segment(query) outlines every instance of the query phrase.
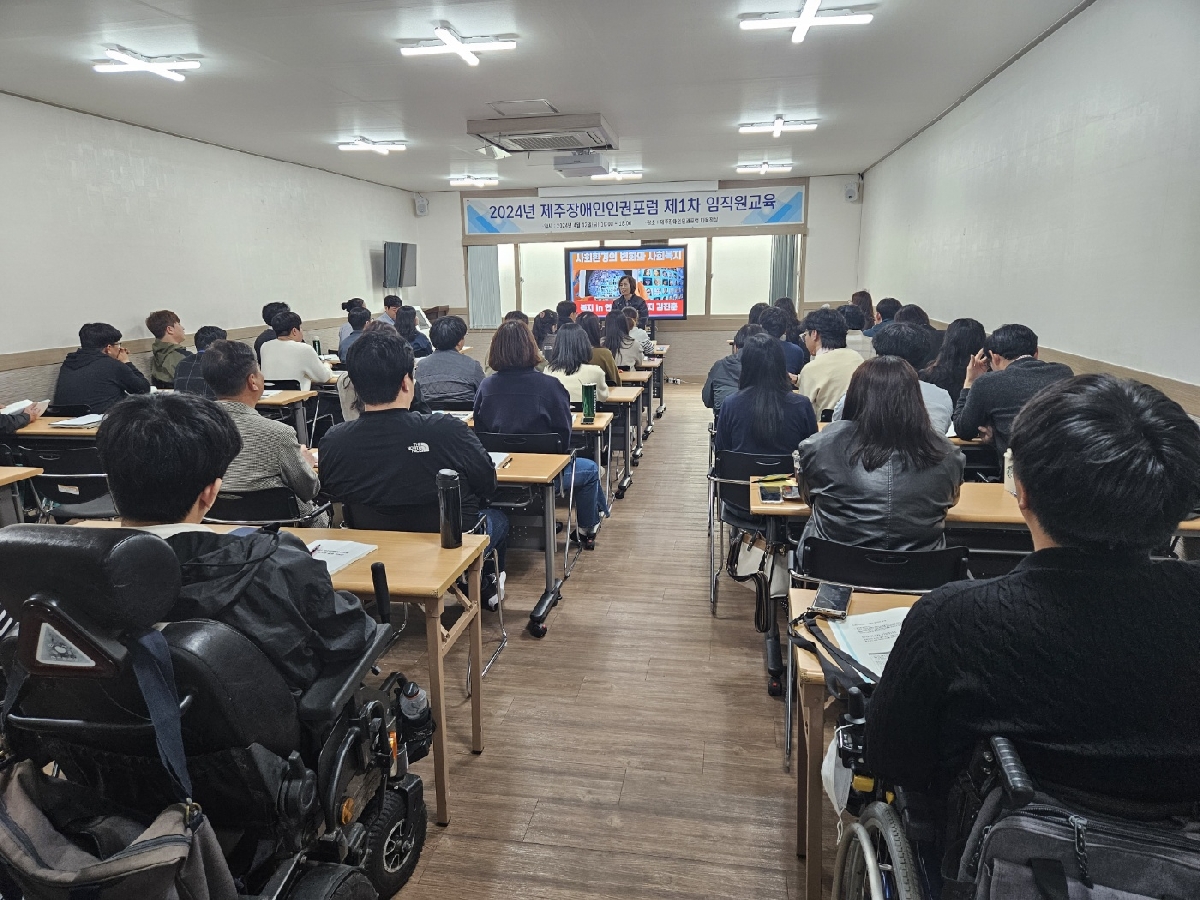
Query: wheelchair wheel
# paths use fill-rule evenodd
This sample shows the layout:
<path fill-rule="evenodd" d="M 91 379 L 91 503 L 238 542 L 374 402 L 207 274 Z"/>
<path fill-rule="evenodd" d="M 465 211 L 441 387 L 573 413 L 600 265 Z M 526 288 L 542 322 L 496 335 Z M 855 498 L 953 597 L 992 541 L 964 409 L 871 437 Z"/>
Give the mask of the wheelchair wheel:
<path fill-rule="evenodd" d="M 423 802 L 410 814 L 403 796 L 393 791 L 385 791 L 381 803 L 364 819 L 368 832 L 362 870 L 383 900 L 393 897 L 408 881 L 416 867 L 425 841 L 427 825 L 427 810 Z"/>
<path fill-rule="evenodd" d="M 890 805 L 880 802 L 874 802 L 865 807 L 857 822 L 848 828 L 840 841 L 834 871 L 833 900 L 922 900 L 916 863 L 898 817 Z"/>
<path fill-rule="evenodd" d="M 378 895 L 374 886 L 362 871 L 350 866 L 334 864 L 321 864 L 305 872 L 287 894 L 288 900 L 377 900 Z"/>

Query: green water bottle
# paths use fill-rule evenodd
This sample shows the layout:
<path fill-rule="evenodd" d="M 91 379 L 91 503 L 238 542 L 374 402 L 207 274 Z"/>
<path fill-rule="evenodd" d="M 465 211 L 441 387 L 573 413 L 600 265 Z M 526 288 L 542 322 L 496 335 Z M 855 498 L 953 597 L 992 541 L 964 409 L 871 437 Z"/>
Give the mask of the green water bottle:
<path fill-rule="evenodd" d="M 320 339 L 313 339 L 312 344 L 313 347 L 318 356 L 320 356 L 322 352 L 322 347 Z"/>
<path fill-rule="evenodd" d="M 583 424 L 590 425 L 595 422 L 596 402 L 596 385 L 593 383 L 586 383 L 582 385 Z"/>

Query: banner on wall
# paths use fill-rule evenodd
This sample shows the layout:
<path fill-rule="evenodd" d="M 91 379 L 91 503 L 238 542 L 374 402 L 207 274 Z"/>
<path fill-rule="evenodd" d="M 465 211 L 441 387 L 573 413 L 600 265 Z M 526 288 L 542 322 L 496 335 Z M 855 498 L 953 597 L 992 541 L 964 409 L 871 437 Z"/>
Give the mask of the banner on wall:
<path fill-rule="evenodd" d="M 565 234 L 592 231 L 682 230 L 804 224 L 804 188 L 799 186 L 660 193 L 637 193 L 567 198 L 464 198 L 464 222 L 467 235 L 506 235 Z"/>

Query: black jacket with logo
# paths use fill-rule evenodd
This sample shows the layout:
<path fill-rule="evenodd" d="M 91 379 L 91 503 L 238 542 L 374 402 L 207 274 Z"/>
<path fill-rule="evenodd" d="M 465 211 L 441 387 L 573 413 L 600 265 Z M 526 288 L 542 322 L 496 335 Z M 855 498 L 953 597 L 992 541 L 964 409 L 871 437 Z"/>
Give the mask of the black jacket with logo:
<path fill-rule="evenodd" d="M 54 405 L 85 405 L 94 413 L 103 413 L 129 394 L 146 394 L 150 392 L 150 381 L 131 363 L 122 363 L 103 353 L 101 349 L 88 348 L 74 351 L 65 358 L 60 369 L 54 396 Z"/>

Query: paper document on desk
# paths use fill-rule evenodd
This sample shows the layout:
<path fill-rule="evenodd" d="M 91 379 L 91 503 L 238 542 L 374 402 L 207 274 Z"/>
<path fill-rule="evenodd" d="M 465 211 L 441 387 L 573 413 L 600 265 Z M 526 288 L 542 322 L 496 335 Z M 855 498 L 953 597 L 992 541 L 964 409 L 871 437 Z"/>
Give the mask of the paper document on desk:
<path fill-rule="evenodd" d="M 891 651 L 900 632 L 904 619 L 908 612 L 908 607 L 900 607 L 873 613 L 868 613 L 850 616 L 844 620 L 831 622 L 831 628 L 841 648 L 855 658 L 859 663 L 877 674 L 882 674 Z"/>
<path fill-rule="evenodd" d="M 7 415 L 12 415 L 22 411 L 32 404 L 32 401 L 26 400 L 22 400 L 10 404 L 0 409 L 0 414 Z"/>
<path fill-rule="evenodd" d="M 489 456 L 491 457 L 495 469 L 502 468 L 511 458 L 511 454 L 504 452 L 489 452 Z"/>
<path fill-rule="evenodd" d="M 307 545 L 313 558 L 323 561 L 326 565 L 331 575 L 378 549 L 376 545 L 370 545 L 353 541 L 325 540 L 318 540 Z"/>
<path fill-rule="evenodd" d="M 51 423 L 51 427 L 62 428 L 86 428 L 98 425 L 103 420 L 103 415 L 99 414 L 88 414 L 74 418 L 61 420 Z"/>
<path fill-rule="evenodd" d="M 266 399 L 276 396 L 283 392 L 279 389 L 271 389 L 267 390 L 264 390 L 262 394 L 262 399 Z"/>

